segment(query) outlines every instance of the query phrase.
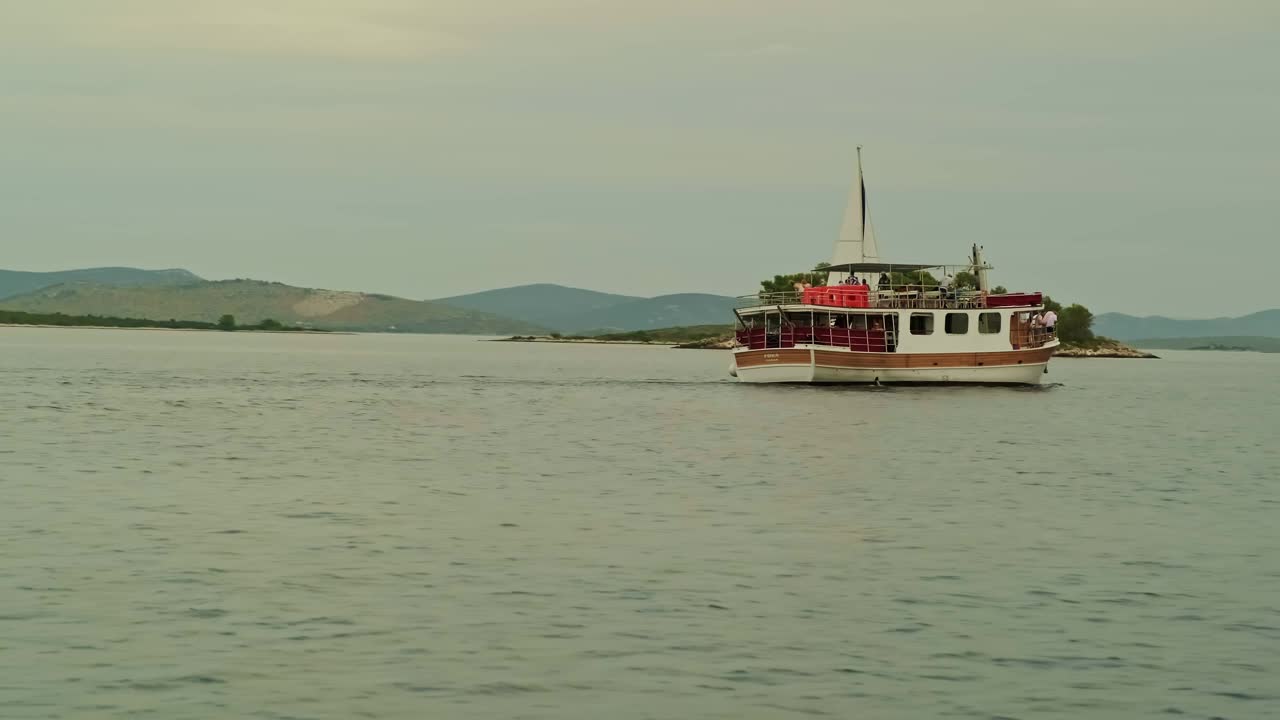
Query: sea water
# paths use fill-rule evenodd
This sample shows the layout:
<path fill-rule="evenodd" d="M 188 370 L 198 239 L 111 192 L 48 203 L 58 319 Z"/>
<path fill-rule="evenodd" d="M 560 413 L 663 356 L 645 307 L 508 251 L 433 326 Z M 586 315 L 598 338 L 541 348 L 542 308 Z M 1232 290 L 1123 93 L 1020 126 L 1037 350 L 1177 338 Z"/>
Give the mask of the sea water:
<path fill-rule="evenodd" d="M 1 328 L 0 357 L 0 717 L 15 718 L 1077 718 L 1280 717 L 1280 355 L 1167 351 L 1163 360 L 1055 359 L 1042 389 L 754 387 L 727 378 L 727 353 L 646 347 L 498 343 L 458 337 L 266 334 Z"/>

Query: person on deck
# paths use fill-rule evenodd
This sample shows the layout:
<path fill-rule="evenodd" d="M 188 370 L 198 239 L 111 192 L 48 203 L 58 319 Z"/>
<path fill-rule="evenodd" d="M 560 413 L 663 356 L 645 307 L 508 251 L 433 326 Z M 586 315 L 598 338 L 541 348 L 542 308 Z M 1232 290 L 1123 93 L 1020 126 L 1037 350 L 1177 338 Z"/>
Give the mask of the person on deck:
<path fill-rule="evenodd" d="M 891 284 L 891 281 L 889 277 L 886 273 L 882 273 L 878 279 L 877 290 L 887 290 Z"/>
<path fill-rule="evenodd" d="M 948 273 L 945 273 L 939 283 L 939 294 L 943 300 L 948 300 L 953 298 L 952 287 L 954 283 L 953 276 Z"/>
<path fill-rule="evenodd" d="M 1047 334 L 1051 336 L 1055 334 L 1057 317 L 1056 313 L 1051 309 L 1049 309 L 1042 315 L 1041 322 Z"/>

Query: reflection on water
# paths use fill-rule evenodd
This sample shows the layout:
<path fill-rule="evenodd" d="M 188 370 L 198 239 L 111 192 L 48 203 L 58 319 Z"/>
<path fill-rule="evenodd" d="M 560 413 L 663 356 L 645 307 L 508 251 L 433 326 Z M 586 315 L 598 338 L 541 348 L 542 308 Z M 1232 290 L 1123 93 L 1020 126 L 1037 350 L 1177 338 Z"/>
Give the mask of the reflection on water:
<path fill-rule="evenodd" d="M 1057 360 L 1046 389 L 765 387 L 739 385 L 726 378 L 724 353 L 637 347 L 505 344 L 446 337 L 306 336 L 121 331 L 0 329 L 2 544 L 0 700 L 4 718 L 693 717 L 1265 717 L 1280 714 L 1280 495 L 1275 434 L 1280 355 L 1172 353 L 1162 361 Z"/>

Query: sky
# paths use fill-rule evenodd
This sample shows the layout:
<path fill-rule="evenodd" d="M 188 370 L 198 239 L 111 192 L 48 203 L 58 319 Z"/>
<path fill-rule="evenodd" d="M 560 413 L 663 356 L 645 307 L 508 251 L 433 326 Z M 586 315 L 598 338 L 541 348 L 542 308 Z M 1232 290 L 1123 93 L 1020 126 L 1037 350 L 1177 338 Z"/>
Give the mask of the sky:
<path fill-rule="evenodd" d="M 1069 2 L 946 0 L 249 0 L 0 0 L 0 267 L 32 271 L 106 265 L 184 268 L 211 279 L 246 277 L 423 299 L 544 281 L 643 296 L 677 292 L 751 293 L 761 277 L 806 269 L 831 255 L 854 175 L 855 147 L 862 144 L 869 202 L 884 260 L 960 264 L 974 241 L 985 246 L 993 281 L 1015 289 L 1040 289 L 1095 310 L 1191 317 L 1235 315 L 1280 305 L 1280 244 L 1275 211 L 1280 190 L 1280 1 L 1076 0 Z"/>

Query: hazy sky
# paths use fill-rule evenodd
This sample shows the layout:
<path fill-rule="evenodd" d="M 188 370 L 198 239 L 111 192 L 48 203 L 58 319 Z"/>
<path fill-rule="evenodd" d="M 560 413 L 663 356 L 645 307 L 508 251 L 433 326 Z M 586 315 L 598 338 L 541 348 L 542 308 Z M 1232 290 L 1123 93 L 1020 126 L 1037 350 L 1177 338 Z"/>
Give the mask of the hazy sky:
<path fill-rule="evenodd" d="M 1095 309 L 1194 317 L 1280 307 L 1280 139 L 1280 2 L 1273 0 L 912 1 L 770 0 L 0 0 L 0 268 L 45 270 L 105 264 L 187 268 L 209 278 L 248 277 L 427 298 L 515 284 L 551 282 L 636 294 L 690 291 L 748 294 L 761 276 L 804 268 L 831 255 L 860 142 L 882 256 L 892 261 L 961 262 L 971 241 L 985 244 L 996 282 L 1079 300 Z"/>

